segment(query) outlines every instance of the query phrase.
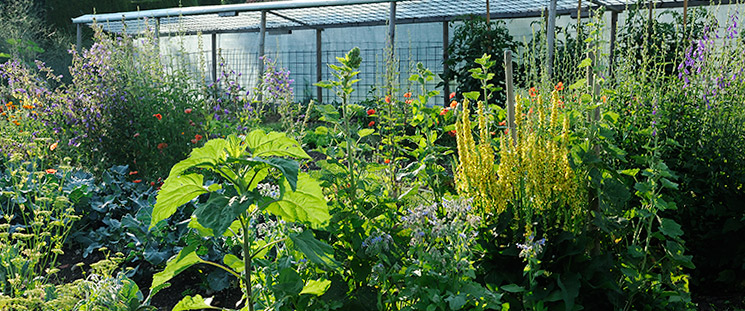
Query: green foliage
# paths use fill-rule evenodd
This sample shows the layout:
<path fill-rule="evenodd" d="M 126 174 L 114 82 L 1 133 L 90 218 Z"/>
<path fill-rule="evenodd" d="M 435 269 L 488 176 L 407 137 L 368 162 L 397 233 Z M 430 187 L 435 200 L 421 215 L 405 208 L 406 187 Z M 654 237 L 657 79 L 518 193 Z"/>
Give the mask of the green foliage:
<path fill-rule="evenodd" d="M 516 52 L 517 44 L 507 30 L 503 20 L 493 20 L 488 24 L 482 17 L 467 17 L 456 27 L 448 48 L 448 58 L 445 62 L 449 70 L 440 76 L 445 81 L 456 81 L 458 94 L 480 90 L 480 81 L 473 78 L 470 70 L 474 67 L 475 60 L 486 54 L 498 54 L 507 49 Z M 494 74 L 493 79 L 486 81 L 502 89 L 505 79 L 503 62 L 498 62 L 490 72 Z M 497 91 L 489 102 L 491 104 L 496 103 L 503 104 L 506 99 L 506 93 Z"/>
<path fill-rule="evenodd" d="M 213 265 L 237 277 L 243 282 L 248 309 L 252 311 L 257 297 L 252 292 L 252 262 L 263 250 L 284 242 L 287 238 L 266 241 L 262 239 L 254 224 L 260 215 L 273 215 L 284 222 L 305 223 L 315 228 L 326 226 L 330 217 L 326 201 L 317 182 L 305 174 L 299 174 L 299 165 L 295 160 L 283 158 L 288 157 L 296 159 L 309 158 L 296 142 L 282 133 L 267 133 L 256 129 L 244 137 L 230 136 L 226 139 L 209 140 L 205 146 L 194 150 L 189 158 L 174 165 L 159 194 L 151 222 L 151 229 L 172 215 L 179 207 L 203 194 L 210 193 L 209 198 L 198 203 L 191 219 L 199 233 L 208 237 L 219 238 L 231 231 L 231 237 L 239 239 L 243 256 L 242 260 L 235 256 L 224 257 L 223 261 L 227 266 L 201 259 L 197 253 L 197 245 L 185 248 L 167 264 L 165 270 L 154 276 L 151 290 L 157 288 L 192 265 L 202 263 Z M 296 238 L 290 235 L 299 250 L 314 262 L 333 263 L 330 246 L 313 239 L 308 230 Z M 282 296 L 297 296 L 302 288 L 302 282 L 298 291 L 274 291 L 278 301 Z M 200 299 L 187 296 L 181 304 L 183 308 L 195 307 L 194 302 Z M 204 184 L 205 175 L 218 180 L 209 186 Z M 298 275 L 291 268 L 285 267 L 291 271 L 280 274 L 280 279 L 288 275 Z M 228 230 L 234 222 L 238 222 L 239 231 Z M 241 260 L 244 268 L 237 270 Z M 275 186 L 268 184 L 260 182 L 272 182 Z"/>
<path fill-rule="evenodd" d="M 64 166 L 59 169 L 49 168 L 41 161 L 21 162 L 12 160 L 4 165 L 4 169 L 0 174 L 0 189 L 3 193 L 0 197 L 0 248 L 0 293 L 12 297 L 22 297 L 26 291 L 38 289 L 57 271 L 56 267 L 58 256 L 63 254 L 62 248 L 74 222 L 80 218 L 75 212 L 74 205 L 79 202 L 80 194 L 86 192 L 85 185 L 76 185 L 72 179 L 69 166 Z"/>

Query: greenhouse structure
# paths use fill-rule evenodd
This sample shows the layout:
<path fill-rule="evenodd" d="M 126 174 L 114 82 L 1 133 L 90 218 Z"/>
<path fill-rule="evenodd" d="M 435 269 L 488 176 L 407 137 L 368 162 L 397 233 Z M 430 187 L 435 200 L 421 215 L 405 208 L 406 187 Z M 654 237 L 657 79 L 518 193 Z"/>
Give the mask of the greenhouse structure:
<path fill-rule="evenodd" d="M 363 70 L 362 75 L 376 70 L 381 71 L 379 64 L 393 56 L 403 61 L 405 55 L 389 55 L 392 50 L 400 54 L 412 50 L 398 49 L 394 45 L 403 41 L 397 39 L 396 26 L 412 24 L 429 25 L 424 32 L 439 32 L 441 48 L 430 43 L 425 47 L 425 57 L 417 51 L 417 60 L 422 61 L 436 72 L 445 72 L 449 69 L 442 64 L 446 60 L 451 26 L 460 18 L 470 15 L 506 20 L 543 17 L 548 28 L 555 28 L 557 17 L 564 16 L 587 18 L 591 11 L 603 8 L 609 15 L 610 55 L 612 60 L 615 47 L 615 32 L 620 14 L 633 5 L 648 6 L 650 17 L 653 9 L 670 8 L 682 8 L 684 16 L 688 7 L 709 5 L 710 1 L 667 0 L 654 1 L 604 0 L 430 0 L 292 0 L 288 1 L 255 2 L 242 4 L 188 7 L 102 14 L 87 14 L 71 20 L 77 27 L 77 47 L 82 45 L 82 27 L 97 24 L 108 32 L 135 34 L 144 32 L 150 27 L 157 37 L 198 35 L 209 36 L 210 45 L 206 49 L 209 75 L 213 81 L 218 74 L 219 35 L 253 33 L 257 35 L 254 50 L 241 56 L 241 60 L 227 62 L 232 64 L 244 62 L 239 71 L 252 74 L 246 76 L 250 85 L 255 84 L 263 64 L 258 56 L 268 54 L 266 35 L 289 34 L 294 30 L 309 30 L 315 32 L 314 47 L 305 52 L 285 51 L 293 77 L 304 77 L 307 82 L 315 83 L 329 77 L 325 64 L 334 61 L 334 57 L 343 55 L 340 49 L 330 56 L 324 45 L 324 30 L 379 26 L 374 31 L 380 31 L 384 26 L 386 50 L 370 52 L 377 54 L 378 68 Z M 547 48 L 546 67 L 550 76 L 553 48 Z M 313 97 L 323 102 L 324 91 L 318 86 Z M 547 32 L 547 45 L 551 47 L 554 43 L 554 32 Z M 449 83 L 443 83 L 443 94 L 450 94 Z M 300 68 L 292 68 L 297 59 L 302 59 Z M 728 0 L 718 4 L 730 4 Z M 221 57 L 229 58 L 224 52 Z"/>

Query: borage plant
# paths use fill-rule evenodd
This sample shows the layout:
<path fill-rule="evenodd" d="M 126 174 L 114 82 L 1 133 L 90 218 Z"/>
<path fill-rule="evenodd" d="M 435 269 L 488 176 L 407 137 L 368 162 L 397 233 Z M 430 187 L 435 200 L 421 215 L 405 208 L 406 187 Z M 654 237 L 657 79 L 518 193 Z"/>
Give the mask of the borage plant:
<path fill-rule="evenodd" d="M 253 310 L 259 293 L 252 292 L 252 272 L 252 259 L 263 256 L 269 250 L 292 245 L 312 262 L 330 267 L 337 265 L 331 254 L 331 247 L 315 239 L 310 231 L 288 233 L 286 237 L 267 242 L 260 237 L 256 226 L 261 216 L 279 218 L 280 222 L 294 222 L 307 224 L 314 228 L 321 228 L 331 218 L 319 184 L 305 173 L 299 173 L 299 163 L 293 159 L 306 159 L 310 158 L 297 142 L 280 133 L 256 130 L 244 137 L 230 136 L 225 139 L 210 140 L 203 147 L 192 150 L 189 158 L 178 163 L 173 167 L 158 196 L 151 223 L 151 228 L 175 213 L 180 206 L 205 194 L 210 194 L 207 198 L 201 197 L 188 225 L 203 238 L 227 238 L 226 242 L 234 241 L 242 251 L 241 258 L 233 254 L 225 254 L 222 264 L 204 260 L 199 257 L 198 241 L 180 251 L 176 257 L 169 261 L 164 271 L 154 275 L 151 290 L 156 292 L 165 286 L 167 281 L 194 264 L 203 263 L 215 266 L 241 279 L 244 292 L 245 305 L 241 310 Z M 280 284 L 268 284 L 277 287 L 287 285 L 285 281 L 291 280 L 294 288 L 320 287 L 324 290 L 286 291 L 273 288 L 276 302 L 304 292 L 322 295 L 330 282 L 323 280 L 312 280 L 304 284 L 294 269 L 282 269 L 278 278 Z M 184 297 L 174 310 L 189 310 L 205 308 L 220 309 L 209 305 L 208 301 L 197 295 Z M 268 188 L 265 183 L 274 183 Z"/>

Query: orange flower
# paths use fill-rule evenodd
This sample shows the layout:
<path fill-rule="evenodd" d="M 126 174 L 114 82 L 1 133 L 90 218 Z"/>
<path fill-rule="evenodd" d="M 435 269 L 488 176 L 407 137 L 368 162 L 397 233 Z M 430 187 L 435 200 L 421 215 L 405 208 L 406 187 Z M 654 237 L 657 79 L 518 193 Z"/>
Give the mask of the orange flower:
<path fill-rule="evenodd" d="M 559 91 L 563 91 L 564 89 L 564 87 L 563 82 L 559 82 L 555 87 L 556 90 Z"/>
<path fill-rule="evenodd" d="M 375 110 L 374 109 L 371 109 L 367 110 L 367 115 L 370 116 L 374 114 L 375 114 Z"/>
<path fill-rule="evenodd" d="M 537 91 L 535 87 L 531 87 L 529 90 L 529 96 L 534 97 L 538 96 L 537 95 Z"/>
<path fill-rule="evenodd" d="M 384 162 L 386 164 L 390 164 L 391 160 L 389 159 L 385 159 Z"/>
<path fill-rule="evenodd" d="M 452 102 L 451 100 L 450 107 L 451 108 L 455 108 L 458 104 L 458 102 L 454 100 Z"/>
<path fill-rule="evenodd" d="M 58 143 L 56 142 L 49 146 L 50 151 L 54 151 L 58 146 Z"/>
<path fill-rule="evenodd" d="M 188 114 L 192 113 L 193 109 L 192 111 L 192 108 L 188 108 L 184 110 L 184 113 Z"/>
<path fill-rule="evenodd" d="M 406 98 L 410 98 L 412 96 L 411 92 L 408 92 L 404 94 L 403 97 Z"/>
<path fill-rule="evenodd" d="M 409 99 L 405 100 L 405 103 L 410 105 L 411 103 L 412 105 L 413 101 L 414 100 Z"/>
<path fill-rule="evenodd" d="M 135 179 L 137 180 L 133 180 L 133 183 L 140 183 L 143 181 L 140 179 Z"/>
<path fill-rule="evenodd" d="M 162 150 L 168 147 L 168 144 L 166 143 L 160 143 L 157 145 L 157 149 Z"/>
<path fill-rule="evenodd" d="M 138 174 L 138 171 L 133 171 L 129 172 L 129 175 L 134 175 Z"/>
<path fill-rule="evenodd" d="M 49 168 L 51 169 L 47 169 L 45 172 L 48 174 L 54 174 L 58 171 L 55 169 Z"/>
<path fill-rule="evenodd" d="M 454 92 L 453 92 L 449 95 L 449 99 L 453 99 L 455 97 L 456 93 Z"/>
<path fill-rule="evenodd" d="M 504 120 L 500 122 L 497 124 L 500 126 L 506 126 L 506 120 Z"/>
<path fill-rule="evenodd" d="M 158 113 L 154 114 L 153 113 L 153 117 L 157 118 L 159 121 L 162 120 L 162 115 Z"/>
<path fill-rule="evenodd" d="M 605 103 L 606 103 L 607 99 L 608 98 L 604 95 L 602 95 L 601 98 L 602 102 Z"/>
<path fill-rule="evenodd" d="M 452 130 L 448 132 L 449 135 L 453 137 L 456 136 L 457 132 L 456 130 Z"/>
<path fill-rule="evenodd" d="M 440 113 L 439 115 L 443 116 L 448 112 L 448 108 L 443 108 Z"/>
<path fill-rule="evenodd" d="M 375 125 L 375 121 L 370 121 L 368 125 L 368 127 L 371 127 Z"/>
<path fill-rule="evenodd" d="M 203 136 L 198 134 L 196 134 L 194 139 L 191 139 L 191 141 L 194 145 L 195 144 L 203 138 Z"/>
<path fill-rule="evenodd" d="M 528 112 L 529 115 L 533 113 L 533 108 L 531 107 Z"/>
<path fill-rule="evenodd" d="M 390 104 L 391 103 L 391 99 L 390 95 L 386 95 L 385 100 L 385 102 Z"/>

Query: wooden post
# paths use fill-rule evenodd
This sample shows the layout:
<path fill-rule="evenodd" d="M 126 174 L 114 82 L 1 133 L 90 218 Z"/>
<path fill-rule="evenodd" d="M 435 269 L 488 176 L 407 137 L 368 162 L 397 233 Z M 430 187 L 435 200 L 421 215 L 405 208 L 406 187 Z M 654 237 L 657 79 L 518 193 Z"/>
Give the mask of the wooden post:
<path fill-rule="evenodd" d="M 614 70 L 615 72 L 614 64 L 615 66 L 615 59 L 616 37 L 617 37 L 616 33 L 618 17 L 618 12 L 614 10 L 611 14 L 611 26 L 610 33 L 609 56 L 609 71 L 608 76 L 613 79 L 615 75 Z"/>
<path fill-rule="evenodd" d="M 683 15 L 683 29 L 684 35 L 686 31 L 687 19 L 688 1 L 689 0 L 684 0 Z"/>
<path fill-rule="evenodd" d="M 648 23 L 647 36 L 647 40 L 646 44 L 649 45 L 651 41 L 652 32 L 653 20 L 652 21 L 653 15 L 653 0 L 650 0 L 648 6 Z"/>
<path fill-rule="evenodd" d="M 388 40 L 389 48 L 388 62 L 391 62 L 385 67 L 387 68 L 386 77 L 387 83 L 386 87 L 387 87 L 386 91 L 390 98 L 393 98 L 393 84 L 394 70 L 393 66 L 395 57 L 395 40 L 396 18 L 396 2 L 390 2 L 389 13 L 389 36 Z"/>
<path fill-rule="evenodd" d="M 448 51 L 449 47 L 449 22 L 444 20 L 443 25 L 443 74 L 447 75 L 449 71 L 449 68 L 447 64 L 449 57 Z M 444 107 L 448 107 L 450 98 L 449 97 L 450 91 L 449 80 L 443 80 L 444 102 Z"/>
<path fill-rule="evenodd" d="M 217 36 L 216 32 L 211 34 L 211 38 L 212 68 L 212 75 L 214 86 L 217 87 L 217 77 L 218 79 L 217 72 Z"/>
<path fill-rule="evenodd" d="M 317 82 L 322 82 L 322 65 L 323 67 L 322 58 L 322 29 L 318 28 L 320 29 L 316 29 L 316 78 Z M 317 100 L 318 104 L 322 104 L 323 100 L 323 95 L 321 87 L 317 87 Z"/>
<path fill-rule="evenodd" d="M 581 20 L 582 0 L 578 0 L 577 11 L 577 30 L 576 30 L 578 34 L 577 38 L 579 38 L 581 33 Z"/>
<path fill-rule="evenodd" d="M 160 18 L 158 17 L 155 22 L 154 32 L 155 46 L 158 47 L 159 47 L 160 37 Z"/>
<path fill-rule="evenodd" d="M 489 0 L 486 0 L 486 16 L 487 30 L 490 31 L 490 5 Z"/>
<path fill-rule="evenodd" d="M 259 41 L 259 58 L 262 58 L 265 54 L 265 48 L 266 26 L 266 19 L 267 13 L 264 9 L 261 12 L 260 26 Z M 258 59 L 258 66 L 260 81 L 263 74 L 263 70 L 264 68 L 262 59 Z"/>
<path fill-rule="evenodd" d="M 590 45 L 590 50 L 587 55 L 591 62 L 591 65 L 587 67 L 587 81 L 588 89 L 591 93 L 593 102 L 594 104 L 599 98 L 599 85 L 596 83 L 595 78 L 594 66 L 596 65 L 596 57 L 594 49 L 595 49 L 594 44 Z M 600 118 L 600 109 L 599 107 L 593 110 L 592 116 L 588 116 L 588 120 L 593 121 L 598 121 Z"/>
<path fill-rule="evenodd" d="M 82 50 L 82 25 L 80 24 L 76 24 L 77 32 L 77 42 L 76 40 L 77 45 L 76 47 L 79 54 Z"/>
<path fill-rule="evenodd" d="M 515 101 L 513 84 L 512 59 L 511 50 L 505 50 L 504 53 L 505 83 L 506 87 L 507 99 L 506 103 L 507 109 L 508 128 L 512 138 L 513 144 L 517 142 L 517 136 L 515 120 Z"/>
<path fill-rule="evenodd" d="M 557 0 L 551 0 L 549 8 L 547 26 L 547 51 L 548 53 L 546 61 L 546 70 L 548 79 L 551 83 L 553 75 L 554 52 L 555 38 L 555 26 L 556 20 Z"/>

